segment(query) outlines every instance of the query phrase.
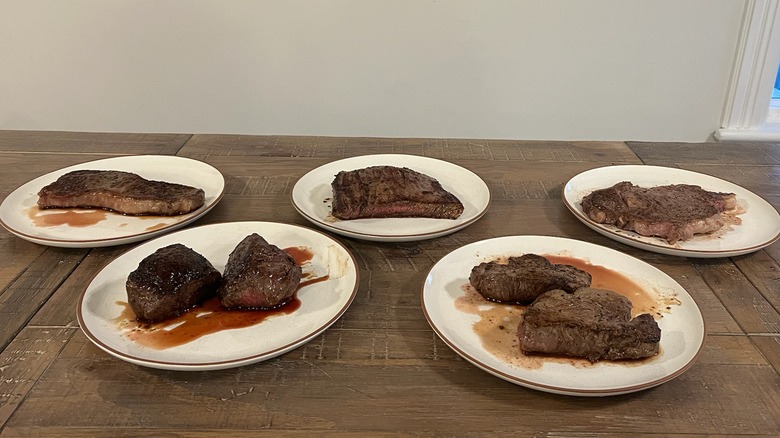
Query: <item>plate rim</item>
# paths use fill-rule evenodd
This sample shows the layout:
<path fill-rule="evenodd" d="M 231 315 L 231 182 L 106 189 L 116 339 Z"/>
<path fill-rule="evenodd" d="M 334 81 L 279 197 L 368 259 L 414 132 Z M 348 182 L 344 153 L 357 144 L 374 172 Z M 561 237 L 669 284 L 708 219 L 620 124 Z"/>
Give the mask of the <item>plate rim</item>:
<path fill-rule="evenodd" d="M 269 224 L 280 225 L 284 227 L 297 228 L 316 233 L 336 244 L 344 251 L 355 267 L 355 281 L 349 296 L 342 307 L 337 310 L 328 320 L 315 329 L 296 340 L 269 351 L 235 359 L 203 362 L 182 363 L 164 360 L 146 359 L 117 350 L 107 345 L 89 328 L 83 315 L 83 307 L 87 293 L 95 278 L 108 268 L 112 263 L 139 247 L 129 248 L 117 256 L 92 276 L 80 294 L 76 304 L 76 310 L 77 322 L 81 330 L 90 341 L 102 350 L 121 360 L 141 366 L 160 369 L 179 371 L 199 371 L 218 370 L 243 366 L 268 360 L 292 350 L 306 343 L 326 330 L 345 314 L 354 301 L 359 291 L 360 285 L 360 270 L 355 257 L 346 245 L 318 230 L 292 223 L 265 221 L 233 221 L 201 225 L 154 238 L 144 243 L 151 243 L 160 238 L 203 228 L 213 227 L 217 228 L 237 224 Z"/>
<path fill-rule="evenodd" d="M 691 295 L 675 280 L 670 276 L 651 264 L 625 253 L 616 250 L 592 243 L 564 237 L 541 235 L 508 235 L 480 240 L 457 248 L 449 252 L 438 260 L 426 274 L 420 293 L 421 305 L 426 320 L 440 339 L 460 356 L 476 367 L 495 376 L 512 383 L 528 388 L 561 395 L 595 397 L 620 395 L 649 389 L 675 379 L 692 367 L 702 353 L 707 336 L 707 323 L 695 298 Z M 693 303 L 700 318 L 702 335 L 696 350 L 688 361 L 675 371 L 659 378 L 644 383 L 605 389 L 592 389 L 570 388 L 535 382 L 509 374 L 477 359 L 450 340 L 434 322 L 428 310 L 425 298 L 427 279 L 442 260 L 453 252 L 465 248 L 502 240 L 508 240 L 516 238 L 539 238 L 563 241 L 573 241 L 632 259 L 659 271 L 671 279 L 683 290 Z"/>
<path fill-rule="evenodd" d="M 596 167 L 580 172 L 573 176 L 563 184 L 561 197 L 568 210 L 582 223 L 598 233 L 615 241 L 644 250 L 669 255 L 698 258 L 712 258 L 737 256 L 751 253 L 764 248 L 780 240 L 780 231 L 765 242 L 737 249 L 719 249 L 715 250 L 676 248 L 668 246 L 656 241 L 642 241 L 630 234 L 622 234 L 609 227 L 594 222 L 584 215 L 570 202 L 566 194 L 571 181 L 579 176 L 609 168 L 640 169 L 658 169 L 709 178 L 734 186 L 753 195 L 775 211 L 776 216 L 780 219 L 780 212 L 760 195 L 738 184 L 726 179 L 703 173 L 675 167 L 652 165 L 617 164 Z"/>
<path fill-rule="evenodd" d="M 97 239 L 78 239 L 80 240 L 36 236 L 14 228 L 7 224 L 0 214 L 0 225 L 11 233 L 25 240 L 41 245 L 71 248 L 88 248 L 119 245 L 146 240 L 177 229 L 189 224 L 200 218 L 211 210 L 221 201 L 225 194 L 226 184 L 224 175 L 215 167 L 205 162 L 192 158 L 174 155 L 152 154 L 145 154 L 141 155 L 123 155 L 86 161 L 54 170 L 38 176 L 23 183 L 9 193 L 0 203 L 0 207 L 15 193 L 32 182 L 55 173 L 77 170 L 86 164 L 108 161 L 146 159 L 153 158 L 172 159 L 177 161 L 182 160 L 202 165 L 206 168 L 213 169 L 220 178 L 220 188 L 213 201 L 203 206 L 198 210 L 191 212 L 192 216 L 162 228 L 125 235 L 118 237 L 112 237 Z M 103 210 L 98 207 L 91 210 Z"/>
<path fill-rule="evenodd" d="M 439 237 L 458 231 L 471 225 L 483 217 L 489 209 L 492 202 L 492 194 L 486 182 L 476 173 L 464 167 L 446 160 L 421 155 L 409 154 L 364 154 L 333 160 L 309 170 L 296 181 L 290 194 L 290 201 L 296 211 L 309 221 L 316 225 L 341 235 L 365 240 L 387 242 L 401 242 L 423 240 Z M 403 234 L 383 235 L 343 229 L 336 227 L 309 214 L 295 200 L 295 188 L 304 177 L 317 170 L 337 163 L 359 159 L 367 157 L 397 157 L 420 159 L 432 162 L 437 162 L 455 167 L 472 175 L 482 183 L 487 194 L 485 205 L 474 217 L 462 223 L 431 232 L 410 234 Z"/>

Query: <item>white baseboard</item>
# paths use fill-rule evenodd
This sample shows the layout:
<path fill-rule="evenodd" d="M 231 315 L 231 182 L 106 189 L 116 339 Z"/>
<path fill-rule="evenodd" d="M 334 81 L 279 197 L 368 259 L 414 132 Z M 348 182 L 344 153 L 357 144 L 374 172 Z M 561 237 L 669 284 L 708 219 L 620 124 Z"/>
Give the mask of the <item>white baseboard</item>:
<path fill-rule="evenodd" d="M 780 126 L 773 125 L 754 129 L 733 129 L 721 128 L 714 133 L 714 138 L 719 141 L 724 142 L 780 142 Z"/>

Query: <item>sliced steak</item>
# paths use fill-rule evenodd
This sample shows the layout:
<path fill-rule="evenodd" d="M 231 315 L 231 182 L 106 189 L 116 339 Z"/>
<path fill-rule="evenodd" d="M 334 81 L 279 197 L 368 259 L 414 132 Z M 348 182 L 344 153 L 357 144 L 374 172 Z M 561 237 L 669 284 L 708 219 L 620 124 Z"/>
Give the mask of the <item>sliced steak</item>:
<path fill-rule="evenodd" d="M 174 244 L 159 249 L 141 261 L 137 269 L 129 274 L 126 283 L 128 302 L 138 320 L 146 322 L 157 322 L 180 315 L 215 294 L 222 275 L 204 257 L 192 249 L 181 244 Z"/>
<path fill-rule="evenodd" d="M 732 193 L 723 193 L 707 191 L 698 186 L 682 184 L 645 188 L 623 181 L 609 188 L 597 190 L 584 197 L 581 204 L 584 213 L 595 222 L 613 225 L 619 228 L 632 231 L 644 236 L 656 236 L 664 238 L 671 244 L 691 239 L 695 234 L 705 234 L 721 229 L 725 223 L 721 213 L 736 207 L 736 196 Z"/>
<path fill-rule="evenodd" d="M 332 183 L 333 198 L 332 203 L 332 215 L 340 219 L 414 217 L 456 219 L 464 212 L 464 206 L 456 196 L 442 188 L 441 184 L 434 178 L 410 169 L 390 166 L 374 166 L 361 169 L 339 172 Z"/>
<path fill-rule="evenodd" d="M 579 288 L 590 286 L 591 282 L 591 274 L 573 266 L 561 264 L 553 264 L 544 257 L 534 254 L 526 254 L 520 257 L 510 257 L 507 264 L 495 262 L 486 262 L 476 266 L 472 269 L 469 279 L 471 285 L 485 298 L 492 301 L 526 304 L 531 302 L 544 292 L 555 289 L 562 289 L 566 291 L 573 291 Z"/>
<path fill-rule="evenodd" d="M 242 240 L 230 254 L 224 273 L 223 281 L 218 290 L 218 295 L 223 307 L 230 309 L 242 308 L 247 309 L 257 308 L 262 309 L 268 309 L 278 307 L 286 303 L 292 298 L 298 287 L 302 276 L 302 271 L 291 255 L 274 245 L 270 244 L 263 238 L 254 232 Z"/>
<path fill-rule="evenodd" d="M 59 208 L 98 208 L 114 211 L 128 215 L 177 215 L 189 213 L 201 207 L 205 201 L 205 194 L 202 189 L 169 182 L 147 180 L 136 174 L 122 171 L 104 170 L 79 170 L 64 174 L 54 182 L 42 188 L 39 192 L 38 206 L 42 209 Z"/>
<path fill-rule="evenodd" d="M 518 333 L 522 352 L 529 354 L 538 353 L 582 357 L 594 362 L 602 359 L 613 360 L 646 358 L 658 354 L 661 331 L 653 317 L 648 314 L 642 314 L 631 320 L 631 311 L 632 305 L 629 299 L 615 292 L 592 288 L 582 288 L 573 293 L 557 290 L 547 292 L 538 297 L 526 310 L 519 326 Z"/>

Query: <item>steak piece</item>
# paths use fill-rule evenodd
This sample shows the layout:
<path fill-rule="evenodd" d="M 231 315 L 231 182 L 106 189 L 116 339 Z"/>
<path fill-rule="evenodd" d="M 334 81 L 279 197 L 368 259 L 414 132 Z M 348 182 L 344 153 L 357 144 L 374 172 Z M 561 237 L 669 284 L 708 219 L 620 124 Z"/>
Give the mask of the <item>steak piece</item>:
<path fill-rule="evenodd" d="M 266 309 L 274 308 L 283 305 L 291 299 L 299 286 L 302 275 L 302 271 L 291 255 L 274 245 L 270 244 L 263 238 L 254 232 L 242 240 L 230 254 L 224 273 L 223 281 L 217 292 L 222 305 L 228 309 L 242 308 L 247 309 L 255 308 Z"/>
<path fill-rule="evenodd" d="M 557 290 L 547 292 L 538 297 L 525 311 L 518 329 L 518 334 L 522 351 L 527 354 L 538 353 L 582 357 L 592 362 L 604 359 L 613 360 L 646 358 L 658 354 L 661 331 L 658 325 L 650 314 L 642 314 L 631 320 L 631 311 L 632 305 L 629 299 L 613 291 L 591 288 L 582 288 L 573 293 Z"/>
<path fill-rule="evenodd" d="M 189 213 L 201 207 L 205 201 L 205 194 L 202 189 L 174 183 L 147 180 L 136 174 L 122 171 L 104 170 L 79 170 L 64 174 L 54 182 L 42 188 L 39 192 L 38 206 L 42 209 L 59 208 L 97 208 L 109 210 L 128 215 L 177 215 Z"/>
<path fill-rule="evenodd" d="M 544 292 L 555 289 L 561 289 L 571 292 L 582 287 L 587 287 L 591 285 L 591 274 L 570 265 L 558 264 L 553 264 L 545 257 L 534 254 L 526 254 L 520 257 L 510 257 L 507 264 L 501 264 L 494 261 L 482 263 L 472 269 L 469 279 L 471 285 L 485 298 L 492 301 L 526 304 L 531 302 Z"/>
<path fill-rule="evenodd" d="M 464 206 L 456 196 L 442 188 L 441 184 L 434 178 L 410 169 L 390 166 L 375 166 L 355 170 L 339 172 L 332 183 L 333 196 L 332 207 L 333 216 L 340 219 L 416 217 L 456 219 L 464 212 Z"/>
<path fill-rule="evenodd" d="M 129 274 L 126 283 L 128 302 L 138 320 L 146 322 L 157 322 L 180 315 L 215 294 L 221 275 L 208 260 L 194 250 L 181 244 L 174 244 L 159 249 L 141 261 L 137 269 Z"/>
<path fill-rule="evenodd" d="M 691 239 L 695 234 L 704 234 L 719 230 L 725 223 L 721 213 L 736 207 L 736 194 L 706 191 L 699 186 L 682 184 L 643 188 L 625 181 L 608 188 L 597 190 L 584 197 L 581 204 L 583 210 L 594 222 L 614 225 L 622 229 L 633 231 L 643 236 L 656 236 L 664 238 L 671 244 Z"/>

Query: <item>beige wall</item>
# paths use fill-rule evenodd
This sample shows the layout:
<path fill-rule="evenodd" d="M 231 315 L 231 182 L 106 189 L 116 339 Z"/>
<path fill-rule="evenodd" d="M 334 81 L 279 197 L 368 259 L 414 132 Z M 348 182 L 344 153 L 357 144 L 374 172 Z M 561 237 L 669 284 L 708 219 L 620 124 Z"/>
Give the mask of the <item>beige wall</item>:
<path fill-rule="evenodd" d="M 719 127 L 745 0 L 450 0 L 280 0 L 276 1 L 94 0 L 0 0 L 0 129 L 375 136 L 603 140 L 705 141 Z"/>

